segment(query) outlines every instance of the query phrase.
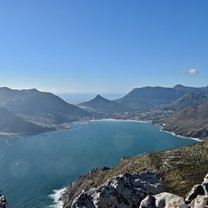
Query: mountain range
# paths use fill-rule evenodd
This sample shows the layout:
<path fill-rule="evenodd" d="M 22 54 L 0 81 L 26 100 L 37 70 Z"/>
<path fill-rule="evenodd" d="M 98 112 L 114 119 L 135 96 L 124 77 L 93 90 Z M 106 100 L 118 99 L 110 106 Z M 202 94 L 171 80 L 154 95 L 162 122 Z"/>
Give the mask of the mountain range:
<path fill-rule="evenodd" d="M 79 104 L 79 106 L 83 107 L 87 110 L 93 112 L 100 112 L 109 114 L 110 113 L 126 112 L 139 111 L 144 111 L 157 109 L 161 109 L 169 105 L 186 94 L 189 93 L 200 93 L 205 95 L 208 94 L 208 87 L 195 88 L 193 87 L 188 87 L 180 85 L 177 85 L 172 88 L 160 87 L 151 87 L 149 86 L 140 88 L 136 88 L 131 91 L 123 97 L 119 99 L 113 100 L 109 100 L 99 95 L 98 95 L 93 99 L 89 101 Z"/>
<path fill-rule="evenodd" d="M 104 98 L 99 95 L 93 99 L 87 102 L 82 103 L 78 106 L 84 107 L 87 111 L 95 113 L 103 113 L 109 117 L 121 119 L 132 119 L 153 121 L 155 123 L 163 125 L 164 130 L 170 131 L 180 135 L 191 137 L 202 138 L 208 136 L 208 117 L 207 113 L 208 105 L 208 87 L 195 88 L 193 87 L 188 87 L 180 85 L 177 85 L 172 88 L 158 87 L 150 87 L 136 88 L 123 97 L 119 99 L 115 100 L 108 100 Z"/>
<path fill-rule="evenodd" d="M 37 133 L 50 130 L 54 130 L 58 128 L 63 128 L 63 123 L 69 123 L 76 121 L 88 120 L 94 118 L 119 118 L 132 119 L 153 120 L 157 117 L 157 123 L 164 124 L 164 129 L 170 131 L 183 135 L 188 136 L 203 137 L 208 135 L 207 116 L 208 101 L 207 97 L 208 93 L 208 87 L 195 88 L 177 85 L 173 88 L 157 87 L 149 87 L 136 88 L 120 99 L 114 100 L 109 100 L 99 95 L 90 101 L 84 102 L 76 106 L 66 102 L 59 97 L 51 93 L 45 92 L 41 92 L 35 89 L 23 90 L 13 90 L 6 87 L 0 88 L 0 132 L 5 133 Z"/>
<path fill-rule="evenodd" d="M 148 87 L 150 86 L 140 88 L 136 88 L 134 89 L 122 98 L 117 100 L 116 101 L 116 102 L 128 105 L 128 106 L 133 108 L 136 110 L 142 110 L 159 109 L 175 101 L 179 98 L 188 93 L 199 93 L 208 94 L 208 87 L 197 88 L 191 87 L 186 87 L 181 85 L 177 85 L 172 88 L 160 87 Z"/>

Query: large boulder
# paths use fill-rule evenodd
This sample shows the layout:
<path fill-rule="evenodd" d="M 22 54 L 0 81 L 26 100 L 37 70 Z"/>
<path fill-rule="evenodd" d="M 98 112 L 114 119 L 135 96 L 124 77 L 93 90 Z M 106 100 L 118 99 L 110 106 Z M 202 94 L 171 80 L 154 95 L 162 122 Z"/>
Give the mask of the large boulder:
<path fill-rule="evenodd" d="M 92 208 L 106 208 L 111 207 L 111 208 L 115 207 L 124 208 L 135 207 L 139 207 L 141 201 L 148 195 L 154 195 L 162 192 L 163 188 L 159 182 L 159 178 L 157 174 L 153 171 L 145 171 L 147 172 L 142 172 L 138 174 L 137 173 L 133 174 L 129 174 L 129 173 L 115 177 L 111 178 L 104 184 L 97 188 L 92 189 L 86 192 L 82 192 L 72 203 L 72 208 L 85 208 L 83 207 Z"/>
<path fill-rule="evenodd" d="M 208 208 L 208 195 L 199 195 L 191 202 L 190 207 L 193 208 Z"/>
<path fill-rule="evenodd" d="M 192 189 L 187 195 L 185 200 L 187 204 L 191 203 L 191 201 L 195 199 L 198 195 L 204 195 L 205 193 L 203 186 L 200 184 L 196 185 L 192 188 Z"/>
<path fill-rule="evenodd" d="M 165 192 L 152 196 L 147 196 L 141 203 L 139 208 L 188 208 L 188 206 L 189 205 L 185 204 L 184 198 L 181 197 L 174 194 L 169 193 Z"/>

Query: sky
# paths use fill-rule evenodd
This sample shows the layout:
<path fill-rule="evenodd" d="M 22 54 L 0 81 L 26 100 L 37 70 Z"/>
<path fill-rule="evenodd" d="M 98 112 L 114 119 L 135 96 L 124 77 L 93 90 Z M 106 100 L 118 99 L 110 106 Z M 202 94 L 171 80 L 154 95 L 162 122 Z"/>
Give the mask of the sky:
<path fill-rule="evenodd" d="M 171 87 L 177 84 L 181 84 L 189 86 L 208 86 L 208 0 L 94 0 L 0 0 L 0 86 L 6 86 L 11 88 L 20 89 L 36 88 L 43 91 L 49 91 L 55 93 L 125 93 L 137 87 L 150 86 L 166 86 Z"/>

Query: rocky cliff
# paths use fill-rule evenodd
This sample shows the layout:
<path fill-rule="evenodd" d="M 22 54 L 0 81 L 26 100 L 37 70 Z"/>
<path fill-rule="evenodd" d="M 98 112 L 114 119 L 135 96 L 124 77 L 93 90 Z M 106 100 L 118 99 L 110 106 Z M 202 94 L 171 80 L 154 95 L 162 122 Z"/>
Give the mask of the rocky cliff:
<path fill-rule="evenodd" d="M 191 204 L 203 203 L 198 200 L 206 200 L 207 196 L 207 189 L 205 189 L 205 183 L 196 187 L 194 186 L 201 183 L 208 171 L 208 142 L 206 139 L 205 141 L 189 146 L 172 150 L 165 151 L 154 153 L 147 153 L 129 158 L 125 158 L 114 168 L 109 169 L 107 168 L 97 168 L 84 175 L 80 176 L 77 180 L 70 185 L 63 196 L 64 206 L 66 208 L 73 206 L 82 207 L 81 205 L 77 206 L 80 201 L 80 197 L 87 196 L 88 199 L 93 200 L 98 200 L 98 197 L 104 197 L 107 190 L 111 192 L 115 198 L 113 201 L 119 200 L 121 195 L 124 202 L 122 189 L 115 190 L 115 187 L 127 187 L 127 193 L 130 193 L 129 187 L 133 187 L 133 193 L 137 195 L 136 190 L 147 194 L 143 194 L 144 202 L 142 202 L 142 206 L 151 202 L 162 201 L 168 200 L 173 198 L 183 204 L 184 199 L 179 197 L 186 197 L 187 193 L 192 189 L 192 191 L 197 190 L 204 197 L 198 196 L 199 194 L 190 194 L 191 197 L 185 199 L 185 206 L 175 206 L 178 207 L 186 207 L 187 203 Z M 157 176 L 157 180 L 151 183 L 155 187 L 160 187 L 155 185 L 159 180 L 161 185 L 166 193 L 158 195 L 156 188 L 146 200 L 145 197 L 149 195 L 148 192 L 143 191 L 143 186 L 147 187 L 147 182 L 142 181 L 140 176 L 141 172 L 146 172 L 153 171 Z M 132 181 L 132 177 L 134 181 L 139 181 L 138 188 Z M 124 185 L 120 185 L 120 181 L 125 181 Z M 162 207 L 157 204 L 151 207 Z M 114 195 L 120 192 L 119 197 Z M 197 196 L 198 198 L 193 203 L 193 201 Z M 196 208 L 197 206 L 193 205 L 189 205 Z M 129 204 L 128 199 L 125 203 Z M 176 199 L 173 195 L 177 195 Z M 139 177 L 136 180 L 135 177 Z M 96 207 L 102 207 L 101 205 Z M 130 205 L 125 207 L 131 207 Z M 174 194 L 170 195 L 169 193 Z"/>
<path fill-rule="evenodd" d="M 97 188 L 90 189 L 89 191 L 83 191 L 72 203 L 72 205 L 68 205 L 68 207 L 75 208 L 110 208 L 108 207 L 117 208 L 135 208 L 133 207 L 143 208 L 204 208 L 208 206 L 208 175 L 206 175 L 202 184 L 195 185 L 187 195 L 186 198 L 176 195 L 171 193 L 165 192 L 159 182 L 159 176 L 153 171 L 148 171 L 137 174 L 126 174 L 111 178 L 106 182 L 102 185 Z"/>

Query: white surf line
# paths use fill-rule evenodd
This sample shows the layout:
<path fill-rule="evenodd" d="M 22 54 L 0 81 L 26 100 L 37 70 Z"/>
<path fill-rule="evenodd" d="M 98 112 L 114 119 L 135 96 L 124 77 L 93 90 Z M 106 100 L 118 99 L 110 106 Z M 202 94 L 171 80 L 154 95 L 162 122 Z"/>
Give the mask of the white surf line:
<path fill-rule="evenodd" d="M 53 190 L 53 193 L 48 196 L 52 199 L 53 199 L 53 205 L 50 205 L 49 208 L 63 208 L 63 201 L 60 200 L 62 194 L 66 189 L 67 188 L 63 188 L 61 189 L 57 189 Z"/>
<path fill-rule="evenodd" d="M 96 119 L 88 120 L 91 122 L 104 121 L 108 121 L 123 122 L 128 122 L 143 123 L 150 123 L 151 125 L 151 121 L 136 120 L 132 119 L 116 119 L 110 118 L 108 119 Z"/>
<path fill-rule="evenodd" d="M 198 142 L 202 142 L 204 140 L 197 138 L 189 137 L 175 134 L 174 132 L 170 132 L 162 129 L 159 130 L 162 132 L 164 132 L 172 135 L 180 138 L 184 138 L 194 140 Z"/>

